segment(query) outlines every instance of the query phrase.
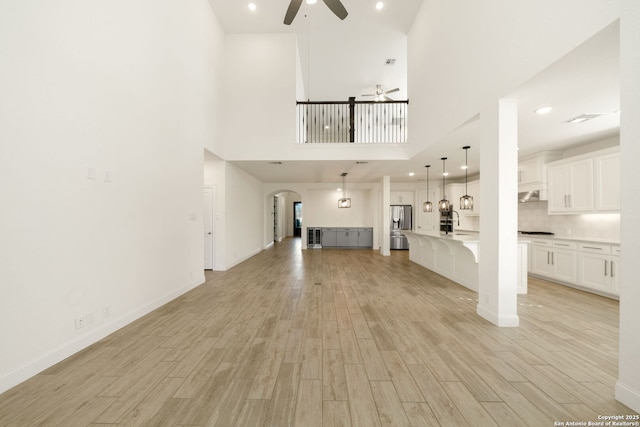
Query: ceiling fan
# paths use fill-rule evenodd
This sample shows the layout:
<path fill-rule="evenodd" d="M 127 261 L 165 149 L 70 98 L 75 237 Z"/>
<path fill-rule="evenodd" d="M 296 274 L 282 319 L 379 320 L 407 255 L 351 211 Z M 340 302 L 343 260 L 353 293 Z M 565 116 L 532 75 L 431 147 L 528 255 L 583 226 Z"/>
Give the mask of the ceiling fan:
<path fill-rule="evenodd" d="M 400 91 L 399 90 L 399 88 L 396 88 L 385 91 L 382 89 L 382 85 L 376 85 L 376 89 L 375 94 L 364 94 L 361 96 L 374 96 L 376 101 L 387 100 L 391 100 L 393 99 L 389 97 L 386 95 L 392 93 Z"/>
<path fill-rule="evenodd" d="M 348 13 L 343 5 L 340 0 L 322 0 L 336 16 L 343 20 L 347 17 Z M 290 25 L 294 19 L 301 5 L 303 0 L 291 0 L 291 1 L 285 15 L 284 24 Z"/>

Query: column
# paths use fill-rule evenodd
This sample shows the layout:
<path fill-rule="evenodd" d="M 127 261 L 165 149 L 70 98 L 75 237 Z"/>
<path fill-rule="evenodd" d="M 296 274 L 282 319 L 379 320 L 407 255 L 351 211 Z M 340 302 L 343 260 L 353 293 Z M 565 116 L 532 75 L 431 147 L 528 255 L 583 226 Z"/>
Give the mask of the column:
<path fill-rule="evenodd" d="M 382 244 L 380 248 L 380 251 L 383 256 L 390 256 L 390 233 L 391 229 L 390 224 L 390 176 L 383 176 L 382 181 L 381 208 L 381 213 L 380 217 L 382 223 L 380 228 L 382 233 Z"/>
<path fill-rule="evenodd" d="M 616 399 L 640 413 L 640 327 L 640 291 L 635 264 L 640 257 L 640 223 L 637 216 L 640 211 L 640 200 L 637 196 L 637 186 L 640 181 L 640 169 L 638 165 L 640 154 L 640 68 L 640 3 L 635 0 L 624 0 L 620 23 L 620 65 L 621 85 L 620 89 L 621 111 L 620 137 L 621 141 L 621 259 L 619 275 L 620 297 L 619 363 L 618 378 L 615 389 Z"/>
<path fill-rule="evenodd" d="M 480 113 L 480 168 L 481 172 L 480 189 L 481 208 L 479 270 L 479 302 L 477 308 L 478 314 L 498 326 L 515 327 L 519 325 L 519 319 L 517 313 L 517 149 L 517 103 L 510 99 L 501 99 L 496 104 L 487 106 Z"/>

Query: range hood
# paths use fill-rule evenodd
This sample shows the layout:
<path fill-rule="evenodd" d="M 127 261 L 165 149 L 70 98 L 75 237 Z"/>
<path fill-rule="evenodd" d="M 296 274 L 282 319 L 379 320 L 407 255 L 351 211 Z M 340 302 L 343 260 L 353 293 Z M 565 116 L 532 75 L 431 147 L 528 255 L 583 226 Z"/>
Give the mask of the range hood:
<path fill-rule="evenodd" d="M 522 192 L 518 193 L 518 202 L 523 203 L 531 201 L 540 201 L 540 191 L 538 190 L 534 190 L 530 191 Z"/>

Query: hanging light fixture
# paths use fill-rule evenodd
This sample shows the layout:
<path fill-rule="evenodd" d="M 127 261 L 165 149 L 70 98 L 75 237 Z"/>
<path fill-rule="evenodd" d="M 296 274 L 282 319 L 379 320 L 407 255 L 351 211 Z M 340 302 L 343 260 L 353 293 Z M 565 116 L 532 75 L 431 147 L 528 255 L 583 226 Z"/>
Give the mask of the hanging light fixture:
<path fill-rule="evenodd" d="M 443 162 L 443 182 L 442 186 L 443 192 L 443 199 L 438 202 L 440 212 L 448 214 L 449 213 L 451 208 L 450 203 L 446 198 L 445 193 L 445 177 L 447 174 L 445 170 L 445 163 L 447 159 L 447 157 L 440 158 Z"/>
<path fill-rule="evenodd" d="M 426 212 L 432 212 L 433 208 L 432 204 L 429 200 L 429 171 L 430 165 L 426 165 L 425 167 L 427 172 L 426 172 L 427 192 L 427 197 L 426 195 L 427 200 L 423 204 L 423 211 Z"/>
<path fill-rule="evenodd" d="M 342 184 L 343 193 L 343 197 L 338 200 L 338 208 L 350 208 L 351 206 L 351 198 L 347 198 L 346 195 L 346 176 L 347 174 L 348 173 L 344 172 L 341 174 L 343 183 Z"/>
<path fill-rule="evenodd" d="M 467 190 L 468 165 L 468 157 L 467 157 L 469 146 L 462 147 L 465 151 L 465 167 L 464 165 L 465 173 L 465 195 L 460 198 L 460 210 L 473 210 L 473 197 L 468 195 Z"/>

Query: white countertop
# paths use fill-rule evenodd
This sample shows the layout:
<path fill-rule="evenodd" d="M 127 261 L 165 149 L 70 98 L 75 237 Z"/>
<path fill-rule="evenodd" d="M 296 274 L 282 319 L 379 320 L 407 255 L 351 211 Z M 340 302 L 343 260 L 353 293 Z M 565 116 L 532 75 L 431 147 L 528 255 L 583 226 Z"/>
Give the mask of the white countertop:
<path fill-rule="evenodd" d="M 582 242 L 589 242 L 606 244 L 619 245 L 620 243 L 619 239 L 604 238 L 590 237 L 568 236 L 556 235 L 525 235 L 529 238 L 543 239 L 554 240 L 564 240 Z"/>

